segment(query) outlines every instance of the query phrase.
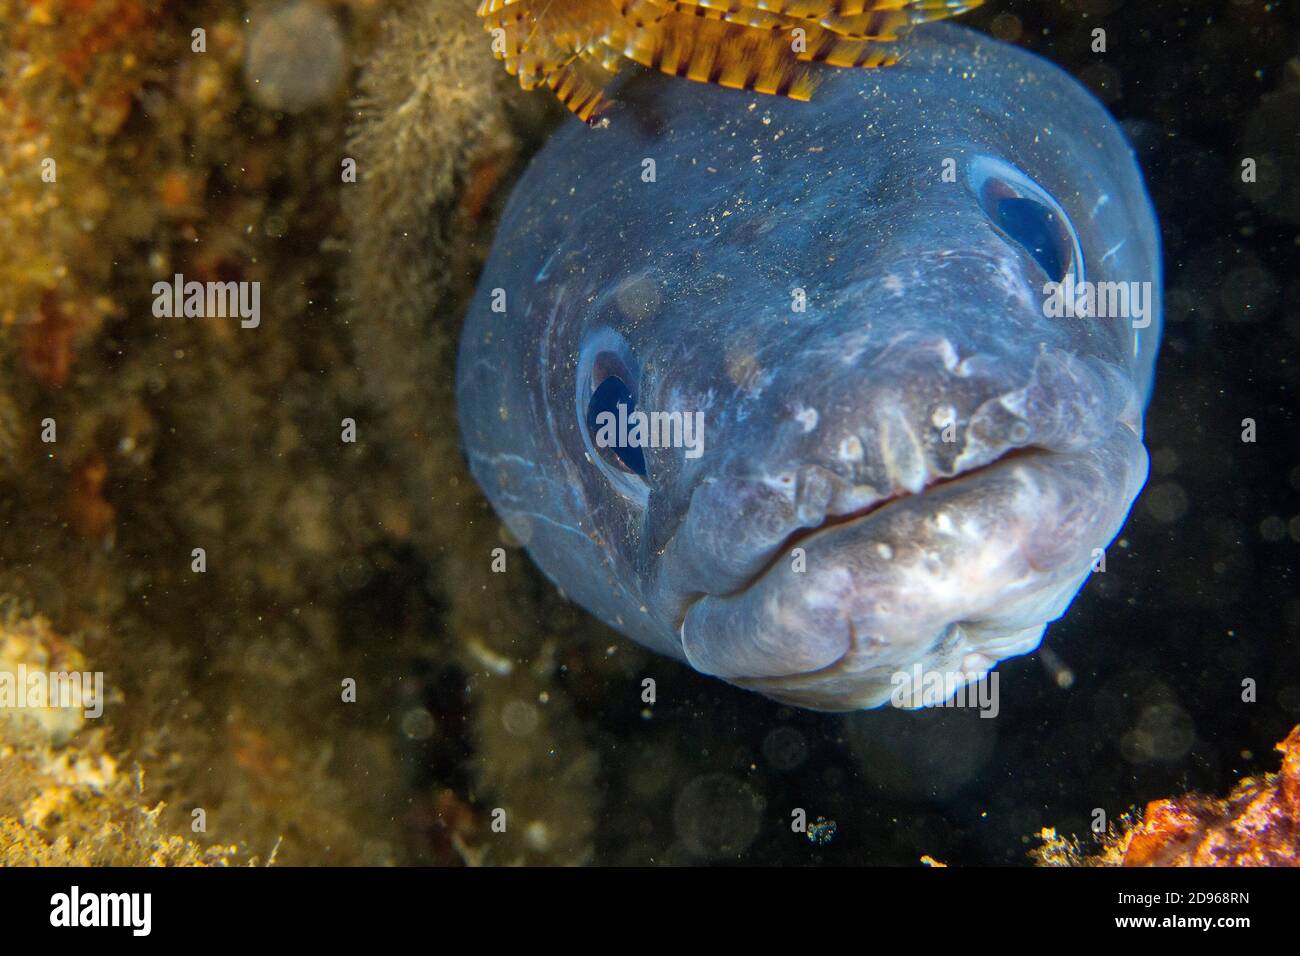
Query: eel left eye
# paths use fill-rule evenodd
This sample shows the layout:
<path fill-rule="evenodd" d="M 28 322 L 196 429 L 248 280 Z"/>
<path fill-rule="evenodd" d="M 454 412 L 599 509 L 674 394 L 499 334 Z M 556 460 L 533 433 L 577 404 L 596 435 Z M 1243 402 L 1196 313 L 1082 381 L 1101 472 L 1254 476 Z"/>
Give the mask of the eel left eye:
<path fill-rule="evenodd" d="M 1012 197 L 993 201 L 985 210 L 998 228 L 1025 249 L 1052 281 L 1061 281 L 1066 275 L 1070 262 L 1070 249 L 1061 221 L 1053 210 L 1034 200 L 1021 197 Z"/>
<path fill-rule="evenodd" d="M 602 453 L 609 453 L 625 469 L 641 477 L 647 476 L 644 452 L 640 446 L 632 442 L 627 434 L 627 423 L 635 409 L 635 398 L 625 381 L 617 375 L 611 374 L 603 379 L 589 399 L 586 417 L 587 428 L 593 443 Z"/>

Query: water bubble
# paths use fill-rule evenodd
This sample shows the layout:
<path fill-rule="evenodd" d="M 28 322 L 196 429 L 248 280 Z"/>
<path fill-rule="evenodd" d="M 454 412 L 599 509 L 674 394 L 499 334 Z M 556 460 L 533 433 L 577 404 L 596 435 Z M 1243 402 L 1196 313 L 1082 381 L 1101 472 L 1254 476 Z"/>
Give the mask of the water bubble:
<path fill-rule="evenodd" d="M 1275 514 L 1264 518 L 1260 523 L 1259 528 L 1260 536 L 1267 542 L 1279 542 L 1285 539 L 1288 533 L 1287 522 Z"/>
<path fill-rule="evenodd" d="M 777 771 L 789 771 L 801 766 L 808 757 L 808 746 L 803 734 L 786 724 L 775 728 L 768 733 L 762 744 L 763 755 L 768 764 Z"/>
<path fill-rule="evenodd" d="M 1137 725 L 1121 739 L 1121 749 L 1126 759 L 1133 763 L 1179 760 L 1189 752 L 1195 739 L 1195 731 L 1191 716 L 1177 703 L 1160 703 L 1148 707 L 1142 712 Z"/>
<path fill-rule="evenodd" d="M 429 711 L 421 707 L 415 707 L 406 711 L 401 718 L 401 730 L 405 737 L 412 740 L 426 740 L 432 736 L 435 728 L 435 721 Z"/>
<path fill-rule="evenodd" d="M 619 309 L 628 320 L 635 322 L 653 317 L 660 308 L 661 298 L 659 290 L 652 280 L 644 276 L 635 276 L 624 281 L 616 290 L 615 297 Z"/>
<path fill-rule="evenodd" d="M 514 700 L 505 704 L 502 710 L 502 722 L 507 732 L 515 736 L 530 736 L 537 728 L 540 718 L 537 708 L 528 702 L 520 700 Z"/>
<path fill-rule="evenodd" d="M 267 13 L 255 13 L 252 18 L 244 71 L 245 82 L 254 100 L 268 109 L 299 113 L 325 103 L 335 95 L 343 79 L 346 51 L 341 31 L 330 13 L 311 0 L 299 0 L 278 7 Z"/>
<path fill-rule="evenodd" d="M 674 812 L 674 823 L 677 836 L 692 855 L 709 860 L 736 859 L 749 847 L 759 830 L 762 799 L 743 781 L 722 772 L 697 777 L 684 787 L 678 797 Z"/>
<path fill-rule="evenodd" d="M 1280 293 L 1279 287 L 1270 272 L 1257 262 L 1249 262 L 1230 271 L 1221 281 L 1219 296 L 1225 317 L 1231 321 L 1255 321 L 1268 317 L 1275 309 Z"/>
<path fill-rule="evenodd" d="M 550 829 L 544 822 L 538 821 L 528 823 L 524 833 L 525 840 L 529 847 L 538 852 L 546 852 L 551 848 L 552 842 Z"/>
<path fill-rule="evenodd" d="M 1168 447 L 1153 450 L 1151 457 L 1151 469 L 1154 474 L 1163 475 L 1169 475 L 1176 471 L 1180 464 L 1180 456 L 1176 449 Z"/>
<path fill-rule="evenodd" d="M 1164 482 L 1150 487 L 1144 497 L 1144 502 L 1149 513 L 1158 521 L 1165 524 L 1175 523 L 1185 515 L 1190 505 L 1187 493 L 1179 484 L 1172 482 Z"/>
<path fill-rule="evenodd" d="M 1014 43 L 1020 40 L 1023 32 L 1023 26 L 1019 17 L 1008 13 L 1002 13 L 995 16 L 991 23 L 991 31 L 995 37 L 1005 42 Z"/>
<path fill-rule="evenodd" d="M 1109 104 L 1114 102 L 1122 96 L 1122 79 L 1120 71 L 1107 63 L 1095 63 L 1082 70 L 1079 76 L 1080 80 L 1103 102 Z"/>
<path fill-rule="evenodd" d="M 956 796 L 961 787 L 978 775 L 993 753 L 997 737 L 996 720 L 981 718 L 976 710 L 968 708 L 945 708 L 910 711 L 885 708 L 845 717 L 845 727 L 855 756 L 869 779 L 887 793 L 899 797 L 928 799 L 942 804 Z"/>

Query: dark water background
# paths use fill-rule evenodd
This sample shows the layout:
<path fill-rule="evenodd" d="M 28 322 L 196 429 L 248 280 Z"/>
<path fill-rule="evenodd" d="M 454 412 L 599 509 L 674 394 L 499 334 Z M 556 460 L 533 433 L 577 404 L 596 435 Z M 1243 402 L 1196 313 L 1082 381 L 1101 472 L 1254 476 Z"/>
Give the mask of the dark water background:
<path fill-rule="evenodd" d="M 1161 221 L 1165 250 L 1166 325 L 1147 425 L 1152 475 L 1102 573 L 1092 578 L 1064 620 L 1049 626 L 1044 652 L 1000 665 L 1001 714 L 983 721 L 973 711 L 875 712 L 839 717 L 794 711 L 654 660 L 648 674 L 673 685 L 676 703 L 655 708 L 656 733 L 648 736 L 636 700 L 587 702 L 583 716 L 604 745 L 605 789 L 597 859 L 612 863 L 664 861 L 663 820 L 671 816 L 675 833 L 668 861 L 915 864 L 923 853 L 952 864 L 1021 864 L 1042 826 L 1084 835 L 1099 807 L 1110 820 L 1154 798 L 1195 790 L 1223 794 L 1241 774 L 1277 769 L 1273 747 L 1300 718 L 1300 598 L 1296 578 L 1300 538 L 1300 459 L 1296 396 L 1300 375 L 1300 8 L 1256 2 L 1149 3 L 1081 0 L 1075 3 L 993 2 L 963 22 L 1030 48 L 1078 76 L 1104 100 L 1134 138 Z M 834 837 L 822 846 L 790 834 L 793 808 L 836 822 Z M 690 782 L 681 788 L 650 785 L 667 741 Z M 1240 183 L 1243 157 L 1259 161 L 1259 182 Z M 1092 53 L 1092 29 L 1107 31 L 1107 53 Z M 1257 442 L 1242 442 L 1243 418 L 1256 422 Z M 1242 701 L 1246 679 L 1256 682 L 1256 703 Z"/>

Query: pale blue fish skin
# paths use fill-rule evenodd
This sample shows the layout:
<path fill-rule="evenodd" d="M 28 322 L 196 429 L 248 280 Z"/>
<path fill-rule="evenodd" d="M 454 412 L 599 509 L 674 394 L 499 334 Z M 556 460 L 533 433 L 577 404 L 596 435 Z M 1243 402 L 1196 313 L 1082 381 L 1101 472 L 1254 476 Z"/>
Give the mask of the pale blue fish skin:
<path fill-rule="evenodd" d="M 928 703 L 907 675 L 957 672 L 968 680 L 1039 645 L 1046 624 L 1062 615 L 1125 519 L 1148 474 L 1142 429 L 1160 331 L 1161 260 L 1156 219 L 1131 149 L 1109 113 L 1069 75 L 1041 58 L 950 23 L 917 29 L 900 66 L 876 71 L 830 70 L 809 104 L 641 74 L 620 85 L 609 129 L 564 125 L 535 158 L 511 197 L 464 328 L 456 382 L 464 447 L 472 471 L 501 518 L 559 589 L 614 628 L 701 671 L 796 705 L 831 710 Z M 646 476 L 628 472 L 586 427 L 592 392 L 611 372 L 625 379 L 640 411 L 703 413 L 703 450 L 644 448 Z M 1146 316 L 1049 316 L 1043 286 L 1068 269 L 1089 282 L 1150 284 Z"/>

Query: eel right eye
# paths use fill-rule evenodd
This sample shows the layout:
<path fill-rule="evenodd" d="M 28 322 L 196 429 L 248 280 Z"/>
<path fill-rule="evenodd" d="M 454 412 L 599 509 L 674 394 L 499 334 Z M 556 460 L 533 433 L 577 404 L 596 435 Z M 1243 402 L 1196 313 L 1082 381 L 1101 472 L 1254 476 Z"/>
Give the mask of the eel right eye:
<path fill-rule="evenodd" d="M 604 327 L 591 332 L 580 351 L 575 381 L 575 417 L 586 461 L 592 464 L 615 491 L 634 506 L 647 507 L 650 492 L 649 467 L 642 432 L 634 426 L 643 417 L 636 414 L 641 384 L 639 363 L 625 338 L 615 329 Z"/>

